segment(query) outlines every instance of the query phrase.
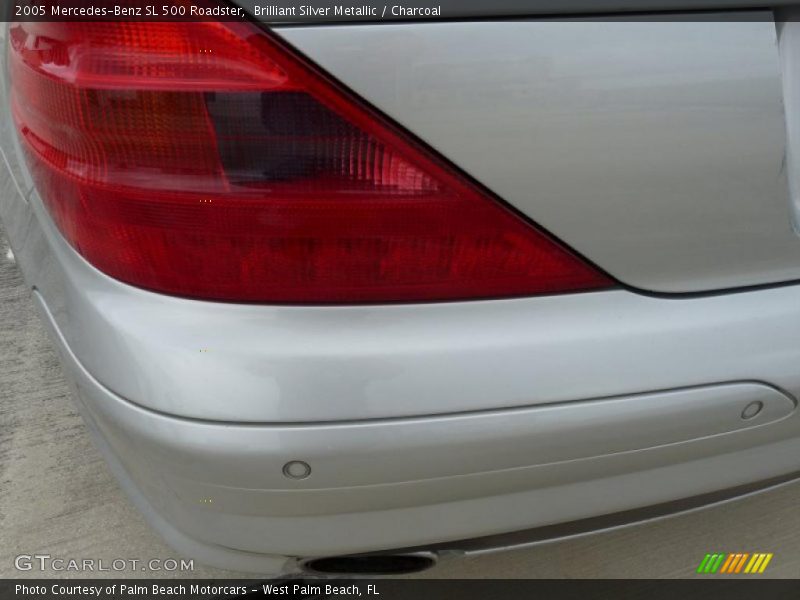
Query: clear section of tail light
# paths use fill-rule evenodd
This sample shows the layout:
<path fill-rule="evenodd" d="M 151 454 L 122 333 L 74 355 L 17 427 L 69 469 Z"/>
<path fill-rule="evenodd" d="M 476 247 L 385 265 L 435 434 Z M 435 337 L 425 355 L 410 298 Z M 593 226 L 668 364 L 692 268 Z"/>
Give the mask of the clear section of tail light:
<path fill-rule="evenodd" d="M 348 303 L 490 298 L 593 289 L 612 284 L 606 276 L 498 202 L 432 152 L 252 23 L 191 22 L 187 23 L 131 22 L 63 23 L 14 23 L 9 33 L 13 115 L 40 195 L 65 239 L 95 267 L 119 280 L 155 291 L 203 299 L 287 303 Z"/>

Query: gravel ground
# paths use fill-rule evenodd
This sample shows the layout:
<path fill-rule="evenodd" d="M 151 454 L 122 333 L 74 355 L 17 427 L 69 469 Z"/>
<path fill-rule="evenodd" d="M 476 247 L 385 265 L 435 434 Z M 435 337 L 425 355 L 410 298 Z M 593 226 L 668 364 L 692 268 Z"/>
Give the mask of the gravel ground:
<path fill-rule="evenodd" d="M 90 441 L 75 410 L 58 362 L 0 229 L 0 541 L 0 577 L 76 576 L 80 574 L 15 570 L 14 559 L 19 554 L 48 554 L 54 557 L 103 559 L 106 564 L 117 558 L 145 560 L 181 558 L 161 541 L 124 497 Z M 431 577 L 546 578 L 573 577 L 689 577 L 706 552 L 722 551 L 773 552 L 775 556 L 765 575 L 775 577 L 800 577 L 800 484 L 793 484 L 750 498 L 674 518 L 522 550 L 500 553 L 443 565 L 425 575 Z M 96 573 L 90 576 L 186 577 L 233 577 L 239 574 L 204 567 L 197 562 L 193 572 L 129 571 L 118 573 Z"/>

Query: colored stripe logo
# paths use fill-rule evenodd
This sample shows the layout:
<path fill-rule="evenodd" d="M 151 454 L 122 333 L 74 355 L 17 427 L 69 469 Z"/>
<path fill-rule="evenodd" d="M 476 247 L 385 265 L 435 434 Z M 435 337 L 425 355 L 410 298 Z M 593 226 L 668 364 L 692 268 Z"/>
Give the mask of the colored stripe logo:
<path fill-rule="evenodd" d="M 709 574 L 759 574 L 764 572 L 773 557 L 773 553 L 710 553 L 705 555 L 697 569 L 696 573 Z"/>

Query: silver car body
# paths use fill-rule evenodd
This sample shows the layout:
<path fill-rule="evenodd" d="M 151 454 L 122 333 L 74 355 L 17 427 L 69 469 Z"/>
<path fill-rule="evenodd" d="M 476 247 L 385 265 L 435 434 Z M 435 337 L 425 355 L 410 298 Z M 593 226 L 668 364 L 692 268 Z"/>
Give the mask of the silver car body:
<path fill-rule="evenodd" d="M 118 282 L 92 267 L 61 238 L 27 174 L 8 112 L 5 78 L 0 91 L 0 142 L 6 167 L 0 175 L 0 213 L 21 269 L 59 352 L 87 426 L 123 488 L 155 528 L 179 551 L 210 564 L 260 573 L 294 572 L 309 558 L 409 549 L 456 553 L 527 542 L 490 536 L 589 519 L 795 477 L 800 470 L 800 285 L 800 238 L 797 233 L 798 147 L 800 29 L 794 21 L 777 28 L 769 12 L 685 16 L 467 22 L 275 27 L 277 34 L 493 191 L 614 276 L 621 285 L 608 291 L 488 301 L 356 306 L 274 306 L 208 302 L 161 295 Z M 301 460 L 312 470 L 307 478 L 288 477 L 283 466 Z"/>

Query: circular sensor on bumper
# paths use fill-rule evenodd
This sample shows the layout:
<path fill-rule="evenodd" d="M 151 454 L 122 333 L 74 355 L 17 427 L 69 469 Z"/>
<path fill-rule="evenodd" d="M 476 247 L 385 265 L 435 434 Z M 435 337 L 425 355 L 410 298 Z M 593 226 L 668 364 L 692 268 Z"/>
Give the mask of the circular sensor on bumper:
<path fill-rule="evenodd" d="M 763 402 L 759 401 L 754 401 L 745 406 L 741 414 L 741 418 L 745 420 L 751 419 L 760 414 L 764 406 Z"/>
<path fill-rule="evenodd" d="M 294 460 L 286 463 L 283 467 L 282 472 L 287 478 L 299 480 L 307 478 L 311 473 L 311 467 L 306 462 Z"/>

